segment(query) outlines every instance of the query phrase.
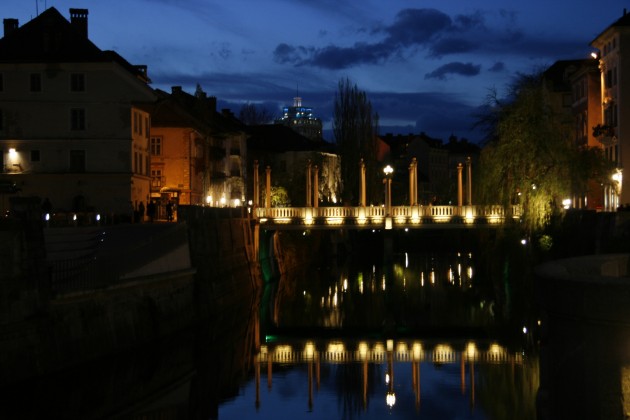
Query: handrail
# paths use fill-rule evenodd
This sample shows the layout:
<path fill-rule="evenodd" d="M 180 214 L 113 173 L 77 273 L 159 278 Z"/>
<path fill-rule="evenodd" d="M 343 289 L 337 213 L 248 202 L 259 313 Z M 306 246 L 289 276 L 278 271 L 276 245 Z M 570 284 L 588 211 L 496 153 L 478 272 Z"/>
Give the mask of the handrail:
<path fill-rule="evenodd" d="M 385 223 L 387 219 L 391 220 L 393 225 L 403 226 L 426 223 L 457 224 L 502 224 L 511 219 L 518 220 L 521 215 L 520 206 L 514 205 L 507 208 L 499 205 L 474 205 L 470 206 L 434 205 L 419 205 L 415 206 L 392 206 L 388 214 L 385 206 L 346 207 L 277 207 L 265 208 L 259 207 L 254 210 L 254 217 L 258 219 L 260 223 L 275 223 L 295 225 L 314 224 L 377 225 Z"/>

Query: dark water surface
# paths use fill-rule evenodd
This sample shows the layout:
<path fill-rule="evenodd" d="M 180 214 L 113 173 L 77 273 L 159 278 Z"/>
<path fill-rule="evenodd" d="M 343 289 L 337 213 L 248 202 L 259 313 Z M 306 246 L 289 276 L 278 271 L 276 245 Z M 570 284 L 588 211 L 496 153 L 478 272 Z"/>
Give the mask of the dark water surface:
<path fill-rule="evenodd" d="M 0 419 L 102 419 L 388 419 L 486 419 L 625 418 L 630 400 L 630 334 L 625 326 L 584 325 L 571 320 L 554 320 L 545 340 L 540 337 L 541 325 L 531 300 L 532 311 L 526 312 L 513 284 L 506 280 L 514 266 L 500 264 L 504 279 L 493 279 L 473 249 L 438 252 L 395 252 L 386 263 L 363 254 L 297 269 L 268 281 L 259 306 L 236 313 L 225 310 L 222 319 L 160 342 L 3 390 Z"/>

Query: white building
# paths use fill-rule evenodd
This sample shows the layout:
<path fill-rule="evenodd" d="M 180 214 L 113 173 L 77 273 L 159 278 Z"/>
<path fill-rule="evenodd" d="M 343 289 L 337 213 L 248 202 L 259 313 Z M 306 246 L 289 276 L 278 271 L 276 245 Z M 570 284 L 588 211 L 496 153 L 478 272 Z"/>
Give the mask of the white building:
<path fill-rule="evenodd" d="M 611 188 L 607 188 L 605 196 L 605 208 L 614 210 L 618 205 L 630 204 L 630 80 L 622 78 L 622 74 L 630 75 L 630 55 L 622 52 L 630 47 L 630 15 L 624 11 L 623 16 L 607 28 L 592 41 L 591 45 L 599 51 L 598 57 L 600 61 L 601 83 L 601 98 L 602 124 L 597 126 L 596 136 L 603 146 L 607 157 L 617 165 L 618 171 L 613 175 L 616 185 Z"/>
<path fill-rule="evenodd" d="M 150 191 L 150 158 L 149 154 L 150 118 L 148 105 L 155 100 L 145 66 L 133 66 L 115 52 L 99 50 L 88 38 L 88 11 L 84 9 L 70 9 L 70 22 L 54 8 L 50 8 L 19 28 L 17 19 L 4 19 L 4 37 L 0 39 L 0 145 L 2 160 L 0 183 L 15 183 L 22 196 L 48 197 L 57 211 L 96 211 L 106 215 L 129 215 L 140 202 L 146 204 Z"/>

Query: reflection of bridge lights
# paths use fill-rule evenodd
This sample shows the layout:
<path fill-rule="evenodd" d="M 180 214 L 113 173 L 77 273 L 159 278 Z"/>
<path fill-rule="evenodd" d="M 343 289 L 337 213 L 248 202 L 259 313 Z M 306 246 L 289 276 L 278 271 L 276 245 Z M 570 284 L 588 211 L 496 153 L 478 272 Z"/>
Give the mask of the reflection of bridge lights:
<path fill-rule="evenodd" d="M 348 281 L 349 280 L 345 279 L 343 281 L 343 291 L 346 292 L 347 292 L 348 286 Z"/>
<path fill-rule="evenodd" d="M 386 373 L 385 376 L 385 383 L 388 384 L 390 383 L 390 377 L 389 373 Z"/>
<path fill-rule="evenodd" d="M 450 346 L 442 344 L 438 344 L 435 348 L 433 352 L 433 362 L 448 362 L 454 360 L 455 354 L 453 350 Z"/>
<path fill-rule="evenodd" d="M 343 343 L 339 342 L 330 342 L 327 348 L 327 352 L 331 354 L 335 354 L 337 355 L 341 354 L 345 352 L 345 348 Z"/>
<path fill-rule="evenodd" d="M 304 352 L 304 356 L 306 359 L 307 360 L 312 360 L 314 357 L 315 351 L 315 347 L 313 343 L 314 342 L 307 342 L 305 346 Z"/>
<path fill-rule="evenodd" d="M 412 356 L 414 361 L 420 361 L 422 357 L 422 346 L 420 343 L 416 342 L 412 345 Z"/>
<path fill-rule="evenodd" d="M 368 347 L 367 343 L 363 342 L 360 342 L 359 344 L 358 351 L 360 359 L 363 360 L 367 359 L 368 351 Z"/>
<path fill-rule="evenodd" d="M 503 351 L 502 347 L 495 343 L 491 345 L 488 351 L 491 356 L 495 358 L 499 356 Z"/>
<path fill-rule="evenodd" d="M 386 403 L 390 408 L 394 406 L 396 402 L 396 398 L 395 393 L 391 392 L 388 392 L 386 395 Z"/>
<path fill-rule="evenodd" d="M 468 360 L 475 360 L 477 354 L 477 350 L 476 346 L 473 342 L 469 342 L 466 349 L 466 355 Z"/>

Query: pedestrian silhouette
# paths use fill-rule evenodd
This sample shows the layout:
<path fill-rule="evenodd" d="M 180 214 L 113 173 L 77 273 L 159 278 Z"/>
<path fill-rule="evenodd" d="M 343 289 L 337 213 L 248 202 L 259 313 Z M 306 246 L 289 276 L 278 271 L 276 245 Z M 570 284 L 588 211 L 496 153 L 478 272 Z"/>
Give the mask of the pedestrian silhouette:
<path fill-rule="evenodd" d="M 138 214 L 139 222 L 142 223 L 144 219 L 145 209 L 145 207 L 142 201 L 141 201 L 138 206 Z"/>
<path fill-rule="evenodd" d="M 155 203 L 152 201 L 150 201 L 147 206 L 147 216 L 149 217 L 149 221 L 152 222 L 153 222 L 155 217 L 156 207 Z"/>
<path fill-rule="evenodd" d="M 170 222 L 171 221 L 173 221 L 173 206 L 172 202 L 169 201 L 166 205 L 167 220 Z"/>

